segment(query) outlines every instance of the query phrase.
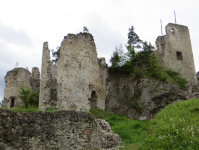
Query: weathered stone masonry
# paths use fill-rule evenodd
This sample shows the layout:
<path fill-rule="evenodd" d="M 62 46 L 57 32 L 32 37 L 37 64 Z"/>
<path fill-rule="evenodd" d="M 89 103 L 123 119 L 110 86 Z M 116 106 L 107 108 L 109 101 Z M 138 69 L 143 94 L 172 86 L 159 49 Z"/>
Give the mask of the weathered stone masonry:
<path fill-rule="evenodd" d="M 51 112 L 23 113 L 16 112 L 0 109 L 0 150 L 28 150 L 26 149 L 34 150 L 74 150 L 89 149 L 87 150 L 96 149 L 109 149 L 119 147 L 121 141 L 120 137 L 112 132 L 110 127 L 108 123 L 103 120 L 98 119 L 94 119 L 89 113 L 72 111 L 65 111 Z"/>
<path fill-rule="evenodd" d="M 105 94 L 106 76 L 107 66 L 104 58 L 97 59 L 97 55 L 96 48 L 92 34 L 86 33 L 80 33 L 76 35 L 74 34 L 68 34 L 64 39 L 61 44 L 60 51 L 60 56 L 57 63 L 57 66 L 55 67 L 50 60 L 50 52 L 47 41 L 44 44 L 43 50 L 42 67 L 41 83 L 40 92 L 40 108 L 45 108 L 55 105 L 51 103 L 57 103 L 57 109 L 75 110 L 79 110 L 88 111 L 91 107 L 97 107 L 105 110 Z M 52 93 L 52 89 L 57 92 L 57 95 Z M 53 79 L 56 82 L 52 82 Z M 54 95 L 54 98 L 51 97 Z"/>
<path fill-rule="evenodd" d="M 20 98 L 19 97 L 19 91 L 20 85 L 22 85 L 30 87 L 33 90 L 31 91 L 37 92 L 39 88 L 40 84 L 40 75 L 39 70 L 37 67 L 33 67 L 35 68 L 32 68 L 32 77 L 31 74 L 27 69 L 21 68 L 15 68 L 7 73 L 4 80 L 5 80 L 6 86 L 5 84 L 4 94 L 4 98 L 3 102 L 2 107 L 6 107 L 10 108 L 14 107 L 18 107 L 22 105 L 22 102 Z"/>
<path fill-rule="evenodd" d="M 193 55 L 189 31 L 188 27 L 181 25 L 169 23 L 166 27 L 166 35 L 163 36 L 159 36 L 156 41 L 157 51 L 156 50 L 157 55 L 161 56 L 162 57 L 164 66 L 166 67 L 173 68 L 171 69 L 178 71 L 181 67 L 181 72 L 183 76 L 183 77 L 187 79 L 189 83 L 189 85 L 197 85 L 196 73 L 195 68 Z"/>
<path fill-rule="evenodd" d="M 39 108 L 44 109 L 50 107 L 56 107 L 57 103 L 57 78 L 56 80 L 57 75 L 56 66 L 50 60 L 50 51 L 48 47 L 48 42 L 44 42 L 43 47 L 42 65 L 41 72 L 41 78 L 40 91 L 39 104 Z"/>

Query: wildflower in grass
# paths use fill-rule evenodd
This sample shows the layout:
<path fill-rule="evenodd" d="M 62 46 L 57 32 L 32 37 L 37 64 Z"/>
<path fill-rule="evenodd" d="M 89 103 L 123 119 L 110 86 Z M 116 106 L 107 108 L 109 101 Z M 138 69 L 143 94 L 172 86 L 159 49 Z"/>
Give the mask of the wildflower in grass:
<path fill-rule="evenodd" d="M 191 141 L 190 141 L 191 143 L 193 142 Z"/>
<path fill-rule="evenodd" d="M 170 136 L 170 134 L 167 135 Z"/>
<path fill-rule="evenodd" d="M 185 130 L 185 128 L 181 129 L 184 130 Z"/>
<path fill-rule="evenodd" d="M 182 120 L 180 119 L 179 119 L 180 121 Z"/>

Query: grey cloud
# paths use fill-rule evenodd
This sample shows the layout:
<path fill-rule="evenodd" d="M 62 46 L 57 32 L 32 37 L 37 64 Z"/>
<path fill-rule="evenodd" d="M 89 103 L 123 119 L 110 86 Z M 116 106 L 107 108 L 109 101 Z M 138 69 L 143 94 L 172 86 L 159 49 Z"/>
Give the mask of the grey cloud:
<path fill-rule="evenodd" d="M 114 49 L 115 49 L 115 46 L 120 44 L 121 42 L 124 45 L 126 43 L 126 39 L 122 38 L 122 35 L 114 31 L 104 22 L 99 18 L 101 17 L 95 16 L 91 22 L 89 23 L 88 27 L 89 31 L 94 37 L 95 42 L 96 44 L 98 55 L 98 57 L 102 57 L 106 55 L 110 56 L 108 57 L 110 58 Z M 109 61 L 110 60 L 106 60 L 107 64 Z"/>
<path fill-rule="evenodd" d="M 7 26 L 5 26 L 1 21 L 0 24 L 0 39 L 2 39 L 10 43 L 13 43 L 27 46 L 31 46 L 32 44 L 31 38 L 30 38 L 26 32 L 22 30 L 16 31 L 13 27 Z"/>

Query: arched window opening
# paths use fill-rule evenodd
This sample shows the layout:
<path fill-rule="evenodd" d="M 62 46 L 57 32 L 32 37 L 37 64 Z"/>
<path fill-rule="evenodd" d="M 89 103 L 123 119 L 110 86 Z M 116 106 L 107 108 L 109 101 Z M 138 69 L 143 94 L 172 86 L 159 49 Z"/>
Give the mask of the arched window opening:
<path fill-rule="evenodd" d="M 91 98 L 89 100 L 91 104 L 91 107 L 97 108 L 97 95 L 95 91 L 92 91 Z"/>

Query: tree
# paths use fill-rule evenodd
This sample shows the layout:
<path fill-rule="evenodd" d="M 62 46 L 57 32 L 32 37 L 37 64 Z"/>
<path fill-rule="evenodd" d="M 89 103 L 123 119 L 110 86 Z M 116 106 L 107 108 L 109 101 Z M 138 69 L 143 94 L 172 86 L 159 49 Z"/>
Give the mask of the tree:
<path fill-rule="evenodd" d="M 113 55 L 111 56 L 110 63 L 113 65 L 110 67 L 119 67 L 119 64 L 121 60 L 121 57 L 119 55 L 117 50 L 115 51 L 113 51 Z"/>
<path fill-rule="evenodd" d="M 125 64 L 125 63 L 128 59 L 128 55 L 125 53 L 124 52 L 123 47 L 121 42 L 119 46 L 116 45 L 115 50 L 116 52 L 117 50 L 119 57 L 120 55 L 120 61 L 118 65 L 121 66 Z"/>
<path fill-rule="evenodd" d="M 128 42 L 127 42 L 129 47 L 130 44 L 130 47 L 131 45 L 134 50 L 137 49 L 141 48 L 142 41 L 139 37 L 135 32 L 134 30 L 134 26 L 131 26 L 131 28 L 129 28 L 128 38 Z"/>
<path fill-rule="evenodd" d="M 16 62 L 15 67 L 16 68 L 18 68 L 19 64 L 20 63 Z"/>
<path fill-rule="evenodd" d="M 39 91 L 37 92 L 33 92 L 32 93 L 31 88 L 23 86 L 25 85 L 20 85 L 19 93 L 22 94 L 18 97 L 20 97 L 26 109 L 30 106 L 38 107 L 39 101 Z"/>
<path fill-rule="evenodd" d="M 30 68 L 26 67 L 27 70 L 30 70 L 28 69 Z"/>
<path fill-rule="evenodd" d="M 88 33 L 89 33 L 89 32 L 88 28 L 84 26 L 83 28 L 83 32 Z"/>
<path fill-rule="evenodd" d="M 55 52 L 53 48 L 52 50 L 52 54 L 54 58 L 55 56 L 55 60 L 51 60 L 56 63 L 54 64 L 57 64 L 57 62 L 60 56 L 60 48 L 62 47 L 57 46 L 56 48 L 57 50 Z"/>

